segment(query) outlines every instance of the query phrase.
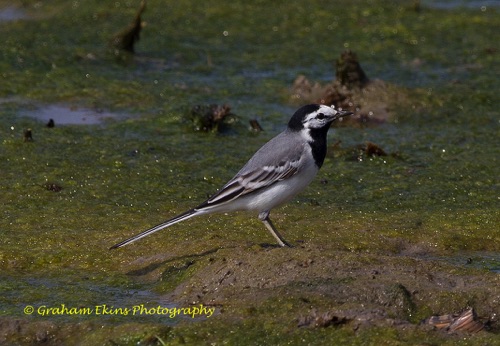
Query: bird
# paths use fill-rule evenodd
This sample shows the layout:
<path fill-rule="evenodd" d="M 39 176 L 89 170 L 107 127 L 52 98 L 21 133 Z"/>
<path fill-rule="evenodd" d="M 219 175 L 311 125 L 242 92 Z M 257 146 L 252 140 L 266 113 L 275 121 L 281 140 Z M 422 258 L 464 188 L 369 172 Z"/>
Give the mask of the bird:
<path fill-rule="evenodd" d="M 334 106 L 315 104 L 310 104 L 300 107 L 291 117 L 285 130 L 270 140 L 259 149 L 232 179 L 228 182 L 217 192 L 205 201 L 197 206 L 119 243 L 113 245 L 110 249 L 120 248 L 177 223 L 197 216 L 215 213 L 226 213 L 236 211 L 251 211 L 258 212 L 258 217 L 281 247 L 290 247 L 273 224 L 269 216 L 272 209 L 287 202 L 309 185 L 323 164 L 327 150 L 327 133 L 332 122 L 353 113 L 348 111 L 336 110 Z"/>

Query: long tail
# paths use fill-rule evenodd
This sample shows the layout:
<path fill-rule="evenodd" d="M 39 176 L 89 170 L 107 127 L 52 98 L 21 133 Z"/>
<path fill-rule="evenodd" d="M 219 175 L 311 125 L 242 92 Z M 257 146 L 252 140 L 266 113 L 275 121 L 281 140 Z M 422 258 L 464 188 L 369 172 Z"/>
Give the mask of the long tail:
<path fill-rule="evenodd" d="M 119 248 L 134 242 L 147 236 L 153 233 L 168 227 L 179 222 L 190 218 L 197 215 L 204 214 L 196 209 L 191 209 L 175 217 L 153 227 L 143 232 L 110 247 L 110 250 L 113 249 Z"/>

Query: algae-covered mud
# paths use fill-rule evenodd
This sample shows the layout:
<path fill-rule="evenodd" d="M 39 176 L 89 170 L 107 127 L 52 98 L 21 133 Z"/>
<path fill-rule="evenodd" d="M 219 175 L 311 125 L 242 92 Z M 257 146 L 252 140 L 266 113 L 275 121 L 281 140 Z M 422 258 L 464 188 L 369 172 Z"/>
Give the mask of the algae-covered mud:
<path fill-rule="evenodd" d="M 500 345 L 500 304 L 499 101 L 498 6 L 493 1 L 337 1 L 226 3 L 216 1 L 148 2 L 140 17 L 140 39 L 134 41 L 133 54 L 109 42 L 134 21 L 142 1 L 0 1 L 0 204 L 0 344 L 162 345 L 235 344 L 242 345 L 299 344 L 322 345 Z M 347 50 L 353 51 L 372 82 L 368 89 L 356 91 L 355 103 L 376 122 L 343 123 L 329 132 L 329 153 L 317 178 L 303 194 L 272 212 L 273 221 L 293 248 L 278 248 L 256 215 L 241 213 L 193 218 L 121 249 L 109 251 L 111 245 L 198 204 L 224 184 L 262 144 L 278 133 L 298 106 L 309 101 L 293 88 L 298 76 L 306 76 L 312 90 L 320 90 L 334 81 L 336 60 Z M 230 123 L 200 132 L 191 117 L 197 107 L 230 109 Z M 264 131 L 252 130 L 249 121 L 257 122 Z"/>

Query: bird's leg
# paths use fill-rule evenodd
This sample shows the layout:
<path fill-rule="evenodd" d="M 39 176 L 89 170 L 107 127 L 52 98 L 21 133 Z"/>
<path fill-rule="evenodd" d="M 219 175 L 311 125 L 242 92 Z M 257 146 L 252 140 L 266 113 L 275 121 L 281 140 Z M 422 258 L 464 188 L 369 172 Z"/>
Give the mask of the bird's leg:
<path fill-rule="evenodd" d="M 274 226 L 269 217 L 269 211 L 267 211 L 259 213 L 259 218 L 277 241 L 280 246 L 283 247 L 291 247 L 282 237 Z"/>

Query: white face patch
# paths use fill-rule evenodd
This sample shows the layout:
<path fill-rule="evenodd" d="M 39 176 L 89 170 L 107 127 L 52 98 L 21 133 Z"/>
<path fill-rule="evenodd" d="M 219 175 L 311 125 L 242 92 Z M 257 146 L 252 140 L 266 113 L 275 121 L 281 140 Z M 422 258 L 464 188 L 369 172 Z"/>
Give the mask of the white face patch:
<path fill-rule="evenodd" d="M 325 126 L 332 121 L 335 116 L 338 112 L 334 108 L 333 106 L 329 107 L 322 104 L 318 110 L 309 114 L 304 118 L 303 123 L 304 128 L 308 129 L 321 128 Z"/>

